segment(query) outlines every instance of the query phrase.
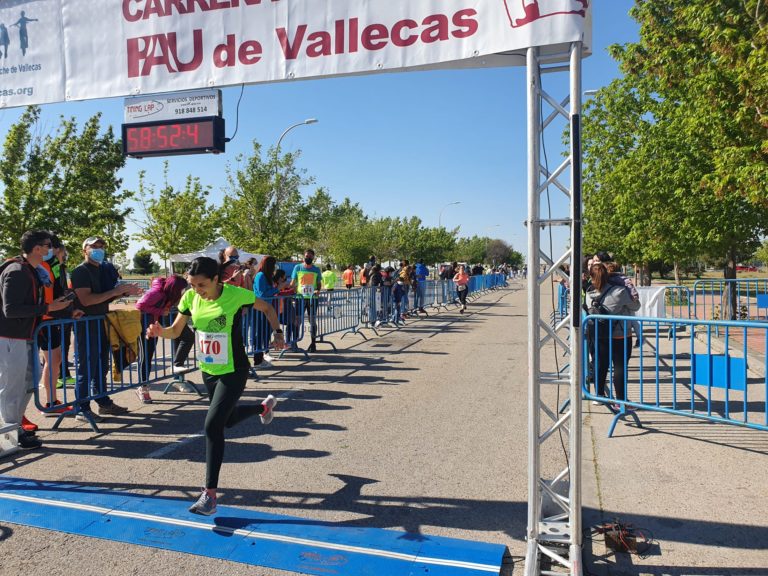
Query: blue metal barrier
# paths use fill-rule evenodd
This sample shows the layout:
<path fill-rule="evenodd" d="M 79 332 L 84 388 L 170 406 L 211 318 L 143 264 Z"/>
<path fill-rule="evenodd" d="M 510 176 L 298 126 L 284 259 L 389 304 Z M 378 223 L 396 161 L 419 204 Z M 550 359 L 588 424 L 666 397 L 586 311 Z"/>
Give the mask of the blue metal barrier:
<path fill-rule="evenodd" d="M 308 357 L 305 351 L 297 346 L 304 337 L 305 331 L 304 326 L 305 300 L 302 296 L 286 295 L 262 299 L 274 307 L 283 332 L 286 348 L 277 351 L 281 357 L 288 351 L 298 351 Z M 256 354 L 269 352 L 272 330 L 267 318 L 264 314 L 250 307 L 243 322 L 243 338 L 246 348 L 246 353 L 251 357 Z"/>
<path fill-rule="evenodd" d="M 323 291 L 318 294 L 318 305 L 312 313 L 316 315 L 317 331 L 317 343 L 329 343 L 335 351 L 337 347 L 331 342 L 325 341 L 325 336 L 337 333 L 343 333 L 342 338 L 350 333 L 360 334 L 367 341 L 366 336 L 358 330 L 361 316 L 363 295 L 361 289 L 345 290 Z"/>
<path fill-rule="evenodd" d="M 732 311 L 735 319 L 742 320 L 756 319 L 760 316 L 758 298 L 768 295 L 768 279 L 706 279 L 695 281 L 693 287 L 694 309 L 695 317 L 700 320 L 726 320 L 730 318 Z M 733 302 L 730 297 L 734 292 L 736 310 L 732 310 Z"/>
<path fill-rule="evenodd" d="M 607 434 L 611 437 L 618 421 L 630 417 L 640 426 L 637 410 L 650 410 L 768 431 L 768 373 L 765 366 L 768 353 L 768 324 L 744 321 L 703 321 L 692 319 L 667 319 L 626 316 L 590 315 L 583 318 L 584 358 L 582 380 L 585 398 L 608 404 L 615 415 Z M 641 345 L 637 350 L 616 335 L 629 334 L 631 322 L 640 322 Z M 601 380 L 605 387 L 600 393 Z M 596 389 L 589 390 L 593 382 Z"/>
<path fill-rule="evenodd" d="M 118 342 L 115 347 L 110 346 L 105 316 L 88 316 L 75 320 L 49 320 L 38 325 L 33 336 L 33 356 L 39 358 L 41 351 L 49 366 L 56 362 L 58 370 L 46 370 L 46 378 L 42 382 L 47 394 L 47 403 L 40 398 L 40 387 L 36 385 L 34 396 L 36 406 L 41 412 L 56 414 L 57 419 L 51 428 L 57 429 L 65 416 L 84 412 L 95 432 L 98 428 L 89 410 L 83 411 L 83 405 L 141 385 L 156 383 L 173 376 L 171 365 L 165 365 L 165 358 L 172 358 L 174 344 L 161 339 L 160 354 L 153 354 L 155 363 L 151 368 L 146 367 L 144 377 L 138 369 L 142 354 L 147 352 L 146 340 L 138 338 L 136 342 Z M 41 382 L 41 368 L 38 362 L 33 362 L 33 378 L 36 383 Z M 61 396 L 60 404 L 50 405 L 55 390 L 55 396 Z M 61 342 L 61 354 L 54 355 L 56 342 Z M 190 371 L 197 367 L 193 360 L 187 362 Z M 143 315 L 141 322 L 146 327 L 150 319 Z M 58 372 L 61 376 L 54 380 L 54 372 Z M 170 322 L 171 316 L 166 316 L 164 323 Z M 171 355 L 167 353 L 166 345 L 171 349 Z"/>

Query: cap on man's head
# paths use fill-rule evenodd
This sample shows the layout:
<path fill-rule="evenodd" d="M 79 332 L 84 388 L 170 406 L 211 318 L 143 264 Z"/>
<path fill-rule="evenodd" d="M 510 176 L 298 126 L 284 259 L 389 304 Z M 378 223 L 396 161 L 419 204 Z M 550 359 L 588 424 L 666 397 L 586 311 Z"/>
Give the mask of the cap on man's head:
<path fill-rule="evenodd" d="M 613 259 L 610 254 L 606 251 L 600 251 L 596 253 L 596 257 L 602 262 L 604 263 L 613 261 Z"/>
<path fill-rule="evenodd" d="M 89 246 L 98 243 L 106 244 L 105 240 L 102 237 L 98 236 L 93 236 L 89 237 L 85 240 L 83 242 L 82 248 L 85 249 Z"/>

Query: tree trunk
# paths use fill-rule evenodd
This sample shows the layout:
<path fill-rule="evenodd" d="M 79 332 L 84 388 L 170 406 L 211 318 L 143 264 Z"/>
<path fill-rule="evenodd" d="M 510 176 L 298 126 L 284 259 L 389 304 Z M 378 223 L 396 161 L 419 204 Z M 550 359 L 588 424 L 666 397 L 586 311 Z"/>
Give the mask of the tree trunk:
<path fill-rule="evenodd" d="M 673 263 L 674 269 L 674 273 L 675 285 L 679 286 L 681 285 L 680 272 L 680 268 L 679 263 L 680 262 L 676 261 Z"/>
<path fill-rule="evenodd" d="M 730 280 L 726 285 L 723 295 L 721 307 L 721 318 L 724 319 L 736 320 L 738 313 L 738 306 L 736 285 L 735 281 L 736 277 L 736 258 L 735 249 L 730 249 L 724 270 L 724 276 L 725 280 Z"/>
<path fill-rule="evenodd" d="M 650 265 L 647 261 L 642 264 L 641 276 L 641 280 L 640 285 L 643 286 L 651 286 L 651 278 Z"/>

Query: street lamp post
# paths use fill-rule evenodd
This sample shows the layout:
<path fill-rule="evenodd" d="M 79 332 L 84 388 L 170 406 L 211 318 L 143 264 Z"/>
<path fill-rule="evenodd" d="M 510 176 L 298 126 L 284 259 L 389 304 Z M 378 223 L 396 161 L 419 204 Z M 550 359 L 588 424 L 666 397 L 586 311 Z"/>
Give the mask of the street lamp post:
<path fill-rule="evenodd" d="M 281 202 L 280 192 L 282 187 L 278 185 L 277 179 L 279 170 L 279 156 L 281 143 L 284 137 L 292 130 L 300 126 L 313 124 L 319 121 L 315 118 L 310 118 L 292 125 L 283 131 L 278 140 L 275 149 L 275 171 L 274 175 L 275 207 L 275 220 L 279 225 L 279 210 Z"/>
<path fill-rule="evenodd" d="M 441 222 L 442 214 L 445 209 L 450 206 L 455 205 L 461 204 L 461 202 L 460 201 L 456 201 L 445 205 L 440 211 L 439 214 L 438 227 L 440 228 L 442 227 Z"/>

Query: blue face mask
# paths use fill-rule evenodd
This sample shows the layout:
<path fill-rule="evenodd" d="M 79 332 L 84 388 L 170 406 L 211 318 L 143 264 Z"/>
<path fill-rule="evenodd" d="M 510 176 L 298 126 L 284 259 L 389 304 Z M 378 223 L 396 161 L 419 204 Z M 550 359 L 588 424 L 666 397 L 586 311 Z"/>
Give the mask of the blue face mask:
<path fill-rule="evenodd" d="M 52 259 L 54 255 L 54 250 L 51 248 L 50 247 L 48 252 L 44 258 L 45 261 L 48 261 Z"/>
<path fill-rule="evenodd" d="M 100 264 L 104 261 L 105 255 L 105 251 L 102 249 L 92 249 L 90 252 L 90 258 L 94 261 Z"/>

